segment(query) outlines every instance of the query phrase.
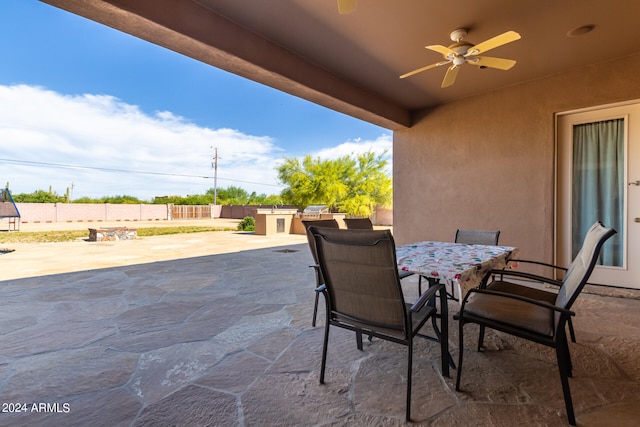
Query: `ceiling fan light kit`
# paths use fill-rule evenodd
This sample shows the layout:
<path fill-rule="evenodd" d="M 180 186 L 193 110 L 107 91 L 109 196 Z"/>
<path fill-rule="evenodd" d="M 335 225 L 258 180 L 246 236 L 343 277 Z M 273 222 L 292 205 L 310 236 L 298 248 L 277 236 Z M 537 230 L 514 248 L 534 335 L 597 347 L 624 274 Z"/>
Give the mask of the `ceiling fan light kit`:
<path fill-rule="evenodd" d="M 460 66 L 466 63 L 478 66 L 481 68 L 493 68 L 503 70 L 507 70 L 511 68 L 516 64 L 516 60 L 480 56 L 478 55 L 503 45 L 517 40 L 521 38 L 517 32 L 513 31 L 508 31 L 476 45 L 464 40 L 467 34 L 467 29 L 457 29 L 450 33 L 450 38 L 455 43 L 447 47 L 440 45 L 430 45 L 425 48 L 442 54 L 445 61 L 440 62 L 425 66 L 401 75 L 400 78 L 406 78 L 432 68 L 450 64 L 443 80 L 441 87 L 444 88 L 452 85 L 455 81 Z"/>

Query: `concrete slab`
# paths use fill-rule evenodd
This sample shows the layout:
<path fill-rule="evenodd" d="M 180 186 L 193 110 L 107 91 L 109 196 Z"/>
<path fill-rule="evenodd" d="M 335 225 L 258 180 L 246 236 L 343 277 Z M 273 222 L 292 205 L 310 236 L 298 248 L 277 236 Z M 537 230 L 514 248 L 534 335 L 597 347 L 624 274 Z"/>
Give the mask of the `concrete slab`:
<path fill-rule="evenodd" d="M 79 239 L 73 242 L 51 243 L 18 243 L 1 245 L 13 251 L 2 255 L 0 261 L 4 267 L 0 271 L 0 280 L 5 280 L 68 272 L 92 270 L 102 268 L 141 264 L 175 259 L 179 259 L 302 243 L 306 243 L 306 237 L 300 235 L 278 234 L 267 236 L 259 236 L 249 232 L 227 231 L 146 237 L 139 237 L 133 240 L 90 242 L 85 239 Z M 236 229 L 239 220 L 216 219 L 199 221 L 102 222 L 99 227 L 170 227 L 190 225 Z M 24 224 L 20 232 L 62 230 L 87 230 L 96 227 L 98 223 L 75 223 L 42 223 Z"/>

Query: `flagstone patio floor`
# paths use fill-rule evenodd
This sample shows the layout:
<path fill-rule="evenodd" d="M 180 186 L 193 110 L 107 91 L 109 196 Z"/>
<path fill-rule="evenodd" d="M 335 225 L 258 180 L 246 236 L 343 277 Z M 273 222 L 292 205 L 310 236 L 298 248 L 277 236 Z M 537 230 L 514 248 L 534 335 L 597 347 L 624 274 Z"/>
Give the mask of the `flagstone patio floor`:
<path fill-rule="evenodd" d="M 363 351 L 357 350 L 353 332 L 331 329 L 326 385 L 318 382 L 324 325 L 322 298 L 318 326 L 311 327 L 314 292 L 312 261 L 304 236 L 267 237 L 233 232 L 189 234 L 170 241 L 162 237 L 110 243 L 80 241 L 34 248 L 18 245 L 15 251 L 0 255 L 0 295 L 0 425 L 15 426 L 388 426 L 404 425 L 406 348 L 379 340 L 366 341 Z M 448 378 L 441 375 L 438 344 L 420 339 L 415 348 L 412 411 L 415 425 L 458 426 L 568 425 L 554 353 L 546 348 L 488 331 L 485 352 L 475 352 L 477 329 L 468 325 L 461 393 L 455 391 L 455 369 Z M 575 375 L 570 381 L 579 426 L 637 426 L 640 421 L 640 291 L 606 291 L 589 288 L 575 303 L 577 343 L 570 343 Z M 451 319 L 450 350 L 457 360 L 457 323 Z M 47 265 L 59 267 L 65 257 L 72 266 L 68 272 L 45 273 Z M 417 296 L 416 278 L 405 280 L 407 300 Z M 34 263 L 29 278 L 10 272 Z M 107 257 L 128 265 L 103 266 Z M 39 268 L 36 252 L 49 252 Z M 452 301 L 448 312 L 455 313 L 459 305 Z M 168 255 L 151 259 L 154 252 Z"/>

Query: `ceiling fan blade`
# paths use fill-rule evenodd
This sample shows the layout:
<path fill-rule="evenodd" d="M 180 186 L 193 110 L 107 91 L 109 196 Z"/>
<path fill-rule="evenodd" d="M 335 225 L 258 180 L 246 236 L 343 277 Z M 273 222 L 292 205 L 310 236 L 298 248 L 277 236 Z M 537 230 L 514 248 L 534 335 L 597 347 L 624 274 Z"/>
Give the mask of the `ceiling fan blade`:
<path fill-rule="evenodd" d="M 405 78 L 416 74 L 430 69 L 433 68 L 451 63 L 451 61 L 443 61 L 441 62 L 440 62 L 428 65 L 409 72 L 402 75 L 398 78 L 404 79 Z"/>
<path fill-rule="evenodd" d="M 428 45 L 430 46 L 425 46 L 425 48 L 440 53 L 446 57 L 449 53 L 450 54 L 456 55 L 456 52 L 449 48 L 441 45 Z"/>
<path fill-rule="evenodd" d="M 460 67 L 455 65 L 451 65 L 448 69 L 442 82 L 441 88 L 444 88 L 453 85 L 457 76 Z"/>
<path fill-rule="evenodd" d="M 339 14 L 347 14 L 351 13 L 355 11 L 357 7 L 357 0 L 337 0 L 337 2 Z"/>
<path fill-rule="evenodd" d="M 491 57 L 475 56 L 468 59 L 467 62 L 473 65 L 499 69 L 504 70 L 508 70 L 513 67 L 516 63 L 516 61 L 507 59 Z"/>
<path fill-rule="evenodd" d="M 521 38 L 520 34 L 514 31 L 509 31 L 494 37 L 478 44 L 470 48 L 464 56 L 477 55 L 498 47 L 503 45 L 517 40 Z"/>

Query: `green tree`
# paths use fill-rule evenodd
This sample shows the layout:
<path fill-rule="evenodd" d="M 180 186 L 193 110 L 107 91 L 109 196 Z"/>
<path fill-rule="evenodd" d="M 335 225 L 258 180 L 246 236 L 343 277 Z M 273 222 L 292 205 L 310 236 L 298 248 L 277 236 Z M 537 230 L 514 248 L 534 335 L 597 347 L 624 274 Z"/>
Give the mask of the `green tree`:
<path fill-rule="evenodd" d="M 365 153 L 352 156 L 346 156 L 333 160 L 326 160 L 306 156 L 301 161 L 296 158 L 286 158 L 283 164 L 277 167 L 278 176 L 281 182 L 288 187 L 281 193 L 284 202 L 303 207 L 315 204 L 327 205 L 332 209 L 356 216 L 370 216 L 376 204 L 388 204 L 391 200 L 392 191 L 391 178 L 384 172 L 387 165 L 386 152 L 378 156 L 370 151 Z"/>
<path fill-rule="evenodd" d="M 86 196 L 84 196 L 73 200 L 72 203 L 81 204 L 98 204 L 103 203 L 101 199 L 97 199 Z"/>
<path fill-rule="evenodd" d="M 67 202 L 67 198 L 65 196 L 61 196 L 54 192 L 50 189 L 49 191 L 41 190 L 37 190 L 32 193 L 22 193 L 13 195 L 14 202 L 19 203 L 63 203 Z"/>
<path fill-rule="evenodd" d="M 219 188 L 217 191 L 217 204 L 234 205 L 238 205 L 249 204 L 250 198 L 249 193 L 245 190 L 239 187 L 235 186 L 230 186 L 226 188 Z M 214 195 L 214 189 L 209 189 L 206 194 Z"/>
<path fill-rule="evenodd" d="M 213 195 L 203 194 L 205 195 L 170 196 L 154 197 L 152 204 L 163 204 L 186 205 L 204 205 L 213 204 Z"/>
<path fill-rule="evenodd" d="M 136 197 L 127 195 L 116 195 L 114 196 L 106 196 L 101 199 L 102 203 L 117 204 L 139 204 L 146 203 Z"/>
<path fill-rule="evenodd" d="M 258 194 L 255 192 L 249 193 L 245 190 L 236 186 L 230 186 L 226 188 L 221 188 L 217 190 L 217 203 L 224 205 L 253 205 L 266 204 L 271 205 L 282 204 L 281 197 L 277 195 L 272 195 L 268 196 L 264 193 Z M 209 189 L 206 194 L 209 195 L 213 198 L 214 193 L 214 189 Z"/>
<path fill-rule="evenodd" d="M 252 200 L 251 198 L 253 204 L 270 205 L 282 205 L 283 203 L 282 197 L 279 195 L 267 195 L 263 193 L 255 196 L 255 193 L 252 193 Z"/>

